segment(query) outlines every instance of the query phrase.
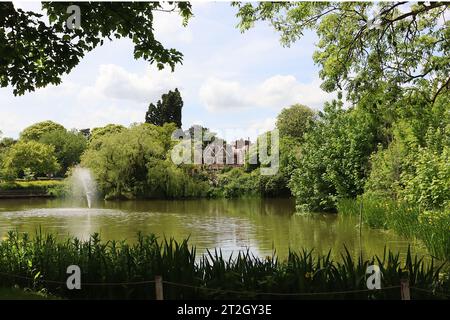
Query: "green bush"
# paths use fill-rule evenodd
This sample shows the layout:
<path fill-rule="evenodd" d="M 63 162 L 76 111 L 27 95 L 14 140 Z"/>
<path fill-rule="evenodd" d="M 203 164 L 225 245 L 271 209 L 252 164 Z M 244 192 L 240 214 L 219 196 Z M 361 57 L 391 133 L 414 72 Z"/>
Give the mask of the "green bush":
<path fill-rule="evenodd" d="M 300 158 L 297 169 L 293 171 L 289 184 L 292 194 L 296 197 L 297 206 L 300 211 L 331 211 L 335 210 L 338 198 L 352 198 L 363 193 L 364 183 L 369 170 L 369 157 L 376 146 L 376 121 L 372 115 L 359 108 L 344 109 L 341 102 L 335 101 L 324 106 L 324 112 L 319 114 L 319 117 L 311 131 L 305 134 L 305 141 L 301 147 Z"/>
<path fill-rule="evenodd" d="M 256 170 L 250 173 L 246 172 L 241 168 L 232 168 L 231 170 L 218 174 L 217 177 L 216 183 L 211 193 L 216 196 L 222 196 L 228 198 L 232 198 L 244 196 L 256 196 L 260 195 L 260 192 L 258 184 L 258 174 Z"/>
<path fill-rule="evenodd" d="M 450 206 L 450 147 L 445 146 L 441 152 L 434 152 L 425 148 L 421 148 L 417 153 L 414 165 L 415 169 L 413 173 L 403 175 L 404 187 L 401 191 L 404 199 L 411 203 L 418 203 L 421 207 L 431 209 L 442 209 Z"/>

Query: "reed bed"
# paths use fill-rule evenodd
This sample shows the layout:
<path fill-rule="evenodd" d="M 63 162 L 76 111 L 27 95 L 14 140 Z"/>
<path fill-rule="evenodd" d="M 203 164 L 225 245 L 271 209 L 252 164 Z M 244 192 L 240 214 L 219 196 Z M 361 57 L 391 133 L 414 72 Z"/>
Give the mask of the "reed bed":
<path fill-rule="evenodd" d="M 397 233 L 408 238 L 415 238 L 422 241 L 431 255 L 442 260 L 450 261 L 450 212 L 443 210 L 422 210 L 417 206 L 405 203 L 400 203 L 392 200 L 366 197 L 360 198 L 356 199 L 343 199 L 338 202 L 338 212 L 343 215 L 359 216 L 362 209 L 362 218 L 364 223 L 373 228 L 392 229 Z"/>
<path fill-rule="evenodd" d="M 450 281 L 443 264 L 436 265 L 434 261 L 426 262 L 408 252 L 406 260 L 401 262 L 398 254 L 385 251 L 383 255 L 365 259 L 361 257 L 355 260 L 347 250 L 343 252 L 339 261 L 331 259 L 331 251 L 326 255 L 316 255 L 312 250 L 290 251 L 286 260 L 280 261 L 275 255 L 264 258 L 255 257 L 249 252 L 240 252 L 234 257 L 224 258 L 220 250 L 209 251 L 197 259 L 195 247 L 189 246 L 188 240 L 178 242 L 173 239 L 158 239 L 153 235 L 138 235 L 137 243 L 129 244 L 124 241 L 110 241 L 102 242 L 98 234 L 93 234 L 87 242 L 72 238 L 59 242 L 54 235 L 38 233 L 32 237 L 11 231 L 0 244 L 0 288 L 17 286 L 72 299 L 155 299 L 155 283 L 148 283 L 157 275 L 163 275 L 165 299 L 377 299 L 400 299 L 400 291 L 398 287 L 382 290 L 347 293 L 337 293 L 343 291 L 366 290 L 366 269 L 368 265 L 378 264 L 382 272 L 382 288 L 398 286 L 402 277 L 409 277 L 410 285 L 429 292 L 411 290 L 412 299 L 436 299 L 450 294 Z M 67 277 L 66 270 L 69 265 L 78 265 L 81 269 L 82 290 L 68 290 L 65 284 Z"/>

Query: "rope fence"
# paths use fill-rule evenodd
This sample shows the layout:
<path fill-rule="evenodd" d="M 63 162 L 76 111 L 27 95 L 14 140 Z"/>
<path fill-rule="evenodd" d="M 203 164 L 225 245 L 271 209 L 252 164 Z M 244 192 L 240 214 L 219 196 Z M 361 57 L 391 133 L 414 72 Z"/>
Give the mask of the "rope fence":
<path fill-rule="evenodd" d="M 440 296 L 445 298 L 449 298 L 450 300 L 450 294 L 447 294 L 439 292 L 433 292 L 435 291 L 425 289 L 412 286 L 410 289 L 415 290 L 422 292 L 431 294 L 436 296 Z"/>
<path fill-rule="evenodd" d="M 116 286 L 137 285 L 155 283 L 155 280 L 145 280 L 147 281 L 125 282 L 115 282 L 111 283 L 103 282 L 83 282 L 82 284 L 85 286 Z M 1 275 L 13 278 L 17 278 L 32 281 L 37 281 L 37 280 L 44 283 L 55 284 L 59 284 L 66 285 L 66 282 L 62 281 L 49 280 L 43 279 L 37 279 L 30 277 L 22 276 L 18 275 L 14 275 L 6 273 L 0 272 L 0 276 Z"/>
<path fill-rule="evenodd" d="M 213 291 L 223 293 L 245 294 L 252 295 L 290 296 L 304 296 L 323 295 L 344 294 L 353 293 L 372 292 L 381 290 L 385 290 L 397 288 L 400 288 L 400 285 L 396 286 L 391 286 L 382 288 L 377 290 L 367 289 L 363 289 L 343 291 L 318 292 L 304 293 L 285 293 L 263 292 L 241 291 L 217 289 L 211 288 L 194 286 L 186 284 L 174 283 L 176 282 L 163 281 L 164 284 L 181 287 L 186 287 L 194 289 L 199 289 L 209 291 Z"/>
<path fill-rule="evenodd" d="M 157 300 L 163 300 L 163 284 L 174 287 L 190 288 L 191 289 L 208 291 L 216 293 L 260 296 L 299 297 L 315 296 L 338 295 L 361 293 L 377 292 L 395 289 L 401 289 L 401 294 L 402 300 L 410 300 L 410 289 L 436 296 L 449 299 L 450 295 L 413 286 L 410 287 L 408 281 L 403 280 L 400 285 L 389 286 L 378 289 L 360 289 L 341 291 L 317 292 L 290 293 L 270 292 L 266 292 L 242 291 L 205 287 L 163 280 L 161 276 L 155 276 L 155 280 L 151 280 L 128 282 L 114 282 L 110 283 L 106 282 L 83 282 L 82 286 L 128 286 L 150 284 L 155 284 L 155 287 Z M 43 283 L 65 285 L 68 283 L 62 281 L 39 279 L 36 278 L 0 272 L 0 275 L 8 277 L 22 279 L 30 281 L 38 281 Z"/>

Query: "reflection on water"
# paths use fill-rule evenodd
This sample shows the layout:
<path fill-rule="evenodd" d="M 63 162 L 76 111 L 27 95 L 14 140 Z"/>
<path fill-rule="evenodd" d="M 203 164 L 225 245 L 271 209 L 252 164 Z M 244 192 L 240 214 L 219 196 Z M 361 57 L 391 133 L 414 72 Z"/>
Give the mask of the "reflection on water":
<path fill-rule="evenodd" d="M 72 201 L 57 199 L 37 199 L 15 200 L 0 200 L 0 237 L 5 237 L 8 230 L 33 233 L 40 228 L 46 232 L 53 232 L 62 237 L 70 235 L 85 239 L 92 233 L 97 232 L 101 234 L 102 239 L 135 240 L 137 232 L 154 233 L 160 236 L 174 237 L 178 240 L 190 237 L 190 244 L 197 246 L 198 252 L 203 252 L 208 248 L 221 248 L 226 256 L 234 251 L 250 249 L 255 255 L 263 256 L 271 255 L 274 248 L 280 257 L 285 257 L 290 249 L 312 248 L 326 254 L 331 248 L 334 253 L 342 252 L 344 244 L 356 256 L 360 249 L 358 220 L 327 214 L 319 214 L 312 216 L 300 216 L 294 214 L 294 202 L 289 199 L 188 200 L 166 201 L 159 200 L 145 201 L 96 202 L 92 209 L 84 208 L 82 204 Z M 409 242 L 390 232 L 363 228 L 361 246 L 365 255 L 383 254 L 384 246 L 404 254 Z M 413 251 L 421 254 L 426 252 L 418 243 L 412 243 Z"/>

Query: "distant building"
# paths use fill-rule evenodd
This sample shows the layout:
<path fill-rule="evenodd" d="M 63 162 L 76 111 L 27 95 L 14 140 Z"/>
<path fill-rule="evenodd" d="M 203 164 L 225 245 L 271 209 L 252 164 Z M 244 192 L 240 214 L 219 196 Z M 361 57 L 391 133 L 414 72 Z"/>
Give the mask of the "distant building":
<path fill-rule="evenodd" d="M 216 139 L 205 147 L 203 151 L 203 159 L 202 163 L 212 168 L 220 169 L 226 166 L 235 166 L 237 167 L 245 165 L 245 156 L 248 152 L 251 144 L 250 139 L 245 140 L 241 139 L 235 141 L 231 144 L 226 143 L 221 139 Z"/>
<path fill-rule="evenodd" d="M 245 140 L 241 138 L 241 139 L 235 141 L 233 145 L 232 146 L 232 150 L 234 159 L 234 163 L 241 166 L 245 164 L 245 156 L 249 151 L 251 143 L 249 138 Z"/>

